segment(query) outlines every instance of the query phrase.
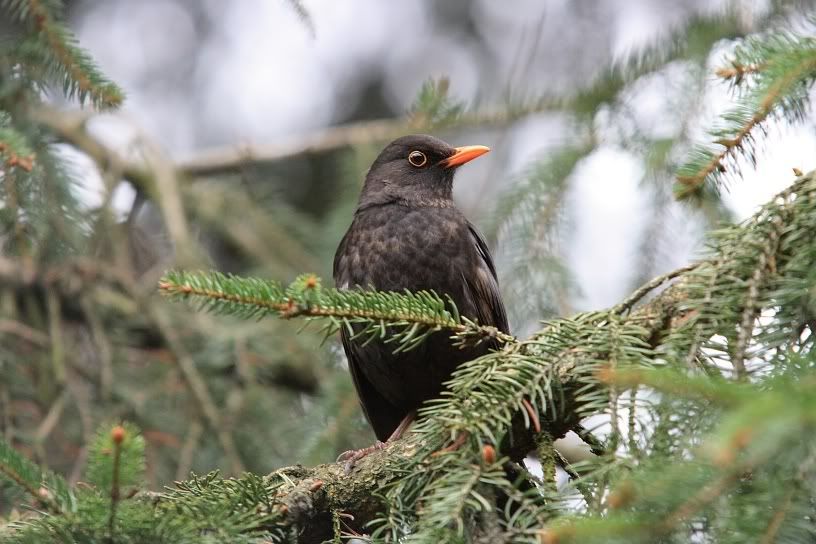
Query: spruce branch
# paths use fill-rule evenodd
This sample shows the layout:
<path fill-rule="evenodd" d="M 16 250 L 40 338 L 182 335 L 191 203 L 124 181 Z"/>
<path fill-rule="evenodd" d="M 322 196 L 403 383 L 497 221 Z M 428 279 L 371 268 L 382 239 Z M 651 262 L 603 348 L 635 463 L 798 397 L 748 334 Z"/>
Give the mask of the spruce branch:
<path fill-rule="evenodd" d="M 632 307 L 651 292 L 663 285 L 663 284 L 691 271 L 701 265 L 701 262 L 695 262 L 688 265 L 656 277 L 639 288 L 623 301 L 612 308 L 612 311 L 616 313 L 624 313 L 630 311 Z"/>
<path fill-rule="evenodd" d="M 807 102 L 807 91 L 816 77 L 816 40 L 783 33 L 777 33 L 771 36 L 747 39 L 735 54 L 734 66 L 757 66 L 762 68 L 753 72 L 755 77 L 748 89 L 738 98 L 736 106 L 722 116 L 723 125 L 710 131 L 714 143 L 720 148 L 715 149 L 705 146 L 696 146 L 689 154 L 688 161 L 677 170 L 675 193 L 679 199 L 699 194 L 707 179 L 718 185 L 730 170 L 739 154 L 745 155 L 751 162 L 756 162 L 754 145 L 757 138 L 756 134 L 771 116 L 797 120 L 802 118 Z"/>
<path fill-rule="evenodd" d="M 715 72 L 717 76 L 725 80 L 729 81 L 733 80 L 734 85 L 740 85 L 747 74 L 753 74 L 761 71 L 763 67 L 758 65 L 750 64 L 743 64 L 733 60 L 730 65 L 718 68 Z"/>
<path fill-rule="evenodd" d="M 60 477 L 50 472 L 45 471 L 27 459 L 15 450 L 0 436 L 0 476 L 4 477 L 24 491 L 33 499 L 35 503 L 51 513 L 57 514 L 62 512 L 66 509 L 71 510 L 75 507 L 75 499 L 66 482 Z"/>
<path fill-rule="evenodd" d="M 508 538 L 522 539 L 540 529 L 552 503 L 522 494 L 503 478 L 486 477 L 483 462 L 503 455 L 516 460 L 535 446 L 533 408 L 542 431 L 556 438 L 571 429 L 581 432 L 581 417 L 608 412 L 610 405 L 609 385 L 614 385 L 621 407 L 631 398 L 631 410 L 638 396 L 623 396 L 622 392 L 643 386 L 671 397 L 717 399 L 720 409 L 736 409 L 735 422 L 721 434 L 723 442 L 713 445 L 713 466 L 688 471 L 689 477 L 714 477 L 717 484 L 681 496 L 663 511 L 668 515 L 625 528 L 637 534 L 669 533 L 733 486 L 733 473 L 720 471 L 732 456 L 751 453 L 750 466 L 758 466 L 769 453 L 765 450 L 752 453 L 755 442 L 741 438 L 749 420 L 764 429 L 778 425 L 775 417 L 788 417 L 777 407 L 786 397 L 773 393 L 757 405 L 757 388 L 703 376 L 688 376 L 682 358 L 691 342 L 700 341 L 703 348 L 729 324 L 740 323 L 746 295 L 757 309 L 772 306 L 785 288 L 804 297 L 797 285 L 779 284 L 780 278 L 803 277 L 798 270 L 811 264 L 812 239 L 804 245 L 800 234 L 816 221 L 816 180 L 809 174 L 781 194 L 746 223 L 726 229 L 715 236 L 714 257 L 649 282 L 621 305 L 608 309 L 547 322 L 545 328 L 526 340 L 507 344 L 500 350 L 460 366 L 447 385 L 447 392 L 421 409 L 421 418 L 408 436 L 377 455 L 405 446 L 411 453 L 409 459 L 387 456 L 374 479 L 384 483 L 377 488 L 388 508 L 374 520 L 373 538 L 413 538 L 419 541 L 442 535 L 479 535 L 478 521 L 492 499 L 479 485 L 488 483 L 493 492 L 512 497 L 519 512 L 507 532 Z M 238 283 L 231 294 L 255 296 L 264 289 L 275 294 L 266 297 L 272 306 L 248 310 L 249 314 L 292 312 L 309 317 L 309 311 L 324 294 L 314 277 L 304 276 L 287 289 L 279 285 L 247 288 L 244 293 Z M 605 481 L 613 485 L 612 469 L 625 463 L 620 459 L 604 462 L 599 470 L 581 476 L 600 487 L 596 496 L 603 501 Z M 786 225 L 763 261 L 756 253 L 757 239 L 767 240 L 767 230 L 776 228 L 780 221 Z M 635 301 L 671 277 L 678 280 L 645 304 L 635 307 Z M 750 294 L 750 281 L 758 267 L 767 269 L 769 276 L 756 284 L 756 293 Z M 803 397 L 797 404 L 800 415 L 806 413 L 811 402 Z M 786 437 L 800 432 L 800 427 L 785 426 Z M 324 529 L 329 538 L 333 526 L 327 514 Z M 649 369 L 658 363 L 671 369 L 658 372 Z M 359 478 L 372 477 L 361 465 Z M 485 457 L 486 446 L 497 452 Z M 357 483 L 358 471 L 348 477 Z M 580 527 L 591 527 L 591 523 L 582 521 Z M 672 473 L 674 479 L 686 472 Z M 713 288 L 711 278 L 719 278 Z M 810 395 L 805 387 L 800 394 Z M 644 495 L 646 503 L 654 498 Z"/>
<path fill-rule="evenodd" d="M 308 319 L 323 318 L 327 321 L 324 332 L 328 336 L 345 327 L 352 331 L 352 325 L 363 325 L 353 334 L 364 341 L 379 338 L 395 343 L 397 351 L 412 349 L 435 331 L 449 330 L 460 344 L 473 344 L 488 340 L 496 340 L 503 343 L 515 343 L 515 338 L 491 326 L 484 326 L 458 315 L 455 306 L 432 292 L 404 293 L 323 288 L 319 279 L 313 275 L 302 275 L 286 288 L 276 282 L 252 278 L 241 278 L 216 272 L 198 273 L 170 271 L 159 281 L 159 288 L 162 293 L 174 298 L 190 299 L 202 309 L 243 318 L 260 318 L 271 314 L 286 319 L 301 317 Z"/>
<path fill-rule="evenodd" d="M 760 544 L 771 544 L 777 541 L 777 535 L 786 517 L 790 513 L 790 509 L 793 503 L 792 499 L 799 486 L 795 486 L 788 490 L 781 504 L 776 509 L 760 541 Z"/>
<path fill-rule="evenodd" d="M 31 150 L 25 137 L 12 127 L 0 125 L 0 166 L 4 166 L 8 169 L 19 168 L 27 172 L 31 172 L 34 166 L 35 158 L 35 153 Z"/>
<path fill-rule="evenodd" d="M 114 533 L 117 507 L 121 498 L 120 480 L 120 476 L 122 460 L 122 444 L 126 437 L 126 432 L 124 428 L 120 426 L 116 426 L 111 431 L 111 441 L 113 445 L 113 456 L 110 495 L 110 503 L 108 519 L 108 539 L 113 543 L 115 535 Z"/>
<path fill-rule="evenodd" d="M 769 272 L 769 267 L 773 266 L 773 262 L 778 251 L 778 247 L 785 221 L 783 214 L 775 214 L 770 218 L 767 238 L 762 245 L 753 273 L 748 281 L 748 288 L 742 316 L 740 321 L 737 339 L 732 358 L 732 362 L 737 378 L 743 380 L 747 378 L 747 372 L 745 366 L 745 359 L 749 342 L 753 334 L 755 321 L 758 316 L 757 300 L 762 283 Z M 781 211 L 785 211 L 787 200 L 782 204 Z"/>
<path fill-rule="evenodd" d="M 110 109 L 120 106 L 124 98 L 122 91 L 102 74 L 88 53 L 79 46 L 73 34 L 61 21 L 63 9 L 60 0 L 6 0 L 3 7 L 11 13 L 12 18 L 22 21 L 27 20 L 31 22 L 33 30 L 40 39 L 42 46 L 48 53 L 50 66 L 46 68 L 60 80 L 60 85 L 67 98 L 77 98 L 81 105 L 87 100 L 99 108 Z"/>
<path fill-rule="evenodd" d="M 176 165 L 179 172 L 191 177 L 204 177 L 226 172 L 238 171 L 247 166 L 276 162 L 288 158 L 311 154 L 320 154 L 355 146 L 387 141 L 409 133 L 433 131 L 454 128 L 481 127 L 503 127 L 529 115 L 554 109 L 553 103 L 545 100 L 522 105 L 509 112 L 503 109 L 467 111 L 455 114 L 444 108 L 444 114 L 432 109 L 435 115 L 440 114 L 444 120 L 429 120 L 421 110 L 410 116 L 356 122 L 320 129 L 312 133 L 294 136 L 274 143 L 231 145 L 201 149 L 179 160 Z"/>
<path fill-rule="evenodd" d="M 676 275 L 679 279 L 646 303 L 621 313 L 614 308 L 551 321 L 535 335 L 459 367 L 443 396 L 429 404 L 411 433 L 361 460 L 353 473 L 346 475 L 342 463 L 306 468 L 299 466 L 283 468 L 264 478 L 248 475 L 236 480 L 206 476 L 179 484 L 178 489 L 154 498 L 153 509 L 160 517 L 182 510 L 195 518 L 198 530 L 214 530 L 219 522 L 250 535 L 262 529 L 281 542 L 288 535 L 307 543 L 334 537 L 338 511 L 355 533 L 374 529 L 373 540 L 453 541 L 490 534 L 490 527 L 501 527 L 501 536 L 509 541 L 536 541 L 562 500 L 548 492 L 522 492 L 498 468 L 504 456 L 518 458 L 535 446 L 533 430 L 515 415 L 537 409 L 541 430 L 556 438 L 569 429 L 580 429 L 580 417 L 608 412 L 608 385 L 612 383 L 622 392 L 640 385 L 672 399 L 701 404 L 708 412 L 729 410 L 702 448 L 678 451 L 678 463 L 667 468 L 664 456 L 634 473 L 620 457 L 611 464 L 599 459 L 599 470 L 578 472 L 581 486 L 592 488 L 604 477 L 617 493 L 606 500 L 609 518 L 566 519 L 556 526 L 547 526 L 548 538 L 586 536 L 588 541 L 674 533 L 703 514 L 738 484 L 745 469 L 758 473 L 804 437 L 812 421 L 812 378 L 796 380 L 784 374 L 775 382 L 758 385 L 688 374 L 681 360 L 697 329 L 702 343 L 739 323 L 748 287 L 758 263 L 757 244 L 781 219 L 785 225 L 765 262 L 768 276 L 757 284 L 755 307 L 780 307 L 774 319 L 790 322 L 782 307 L 799 307 L 808 290 L 802 288 L 816 250 L 810 231 L 816 223 L 816 181 L 811 173 L 799 180 L 744 224 L 727 228 L 714 237 L 713 257 Z M 313 276 L 303 276 L 291 286 L 234 284 L 233 294 L 256 297 L 264 289 L 275 294 L 266 298 L 278 305 L 292 299 L 318 308 L 326 292 Z M 506 497 L 509 522 L 497 525 L 488 520 L 498 497 Z M 633 484 L 630 491 L 614 477 L 621 472 L 644 479 Z M 768 349 L 785 357 L 792 352 L 783 348 L 791 337 L 786 336 Z M 664 500 L 660 490 L 668 486 L 677 490 Z M 236 301 L 220 302 L 232 315 Z M 248 310 L 278 314 L 279 307 Z M 199 286 L 213 285 L 210 276 L 203 275 Z M 719 277 L 715 290 L 709 287 L 711 276 Z M 753 335 L 767 334 L 762 326 Z"/>

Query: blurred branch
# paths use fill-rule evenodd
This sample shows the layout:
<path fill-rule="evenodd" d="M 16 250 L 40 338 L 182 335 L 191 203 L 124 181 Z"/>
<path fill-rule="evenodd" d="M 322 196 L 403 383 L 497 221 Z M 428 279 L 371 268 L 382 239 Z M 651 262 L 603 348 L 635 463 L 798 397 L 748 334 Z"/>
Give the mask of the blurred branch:
<path fill-rule="evenodd" d="M 205 381 L 197 369 L 195 362 L 179 337 L 178 332 L 171 324 L 165 313 L 154 304 L 145 304 L 143 310 L 150 318 L 174 354 L 174 361 L 183 375 L 185 381 L 210 429 L 216 436 L 230 464 L 230 470 L 236 474 L 240 474 L 244 469 L 239 452 L 233 438 L 229 427 L 222 425 L 220 411 L 212 397 Z"/>
<path fill-rule="evenodd" d="M 778 116 L 792 120 L 803 119 L 809 90 L 816 78 L 816 39 L 780 32 L 761 39 L 746 40 L 736 52 L 732 63 L 733 69 L 719 69 L 717 75 L 726 79 L 733 79 L 735 84 L 741 83 L 745 74 L 754 74 L 757 80 L 751 89 L 738 99 L 735 107 L 722 115 L 720 126 L 711 130 L 710 134 L 716 147 L 697 146 L 690 151 L 688 160 L 677 169 L 675 192 L 680 199 L 699 194 L 706 180 L 719 181 L 730 167 L 738 173 L 741 167 L 734 162 L 741 154 L 756 164 L 755 145 L 757 135 L 771 116 Z"/>
<path fill-rule="evenodd" d="M 178 184 L 176 167 L 153 145 L 148 143 L 144 147 L 144 162 L 129 161 L 88 132 L 87 123 L 92 116 L 86 112 L 68 112 L 42 106 L 31 111 L 30 115 L 33 120 L 53 131 L 59 138 L 87 154 L 98 166 L 101 172 L 110 172 L 131 182 L 137 190 L 150 196 L 161 209 L 169 233 L 178 253 L 183 256 L 193 249 L 189 241 L 189 231 Z"/>
<path fill-rule="evenodd" d="M 387 140 L 405 133 L 412 126 L 407 119 L 383 119 L 353 123 L 329 128 L 276 143 L 260 144 L 229 145 L 200 150 L 187 158 L 178 162 L 177 166 L 180 171 L 191 176 L 206 176 L 236 170 L 255 163 L 267 163 L 309 153 L 322 153 L 344 147 L 369 143 L 374 141 Z"/>
<path fill-rule="evenodd" d="M 721 67 L 715 70 L 715 74 L 719 77 L 725 80 L 734 80 L 734 84 L 738 84 L 743 80 L 746 75 L 756 73 L 762 70 L 764 66 L 748 64 L 746 65 L 738 62 L 734 62 L 729 66 Z"/>
<path fill-rule="evenodd" d="M 142 165 L 127 160 L 87 131 L 87 123 L 93 116 L 93 112 L 83 111 L 65 111 L 43 106 L 29 112 L 30 118 L 49 129 L 63 141 L 75 147 L 89 156 L 103 171 L 110 170 L 120 173 L 123 178 L 128 180 L 139 190 L 155 197 L 154 175 L 146 165 Z"/>
<path fill-rule="evenodd" d="M 454 120 L 442 123 L 433 123 L 418 116 L 355 122 L 327 128 L 274 143 L 262 144 L 227 145 L 200 150 L 175 163 L 175 175 L 199 177 L 237 170 L 256 163 L 268 163 L 310 153 L 322 153 L 347 147 L 389 140 L 409 132 L 419 132 L 473 126 L 502 126 L 529 115 L 557 107 L 557 102 L 552 100 L 539 100 L 505 110 L 464 113 Z M 122 176 L 150 195 L 155 195 L 158 183 L 153 165 L 129 161 L 88 133 L 85 126 L 91 115 L 85 112 L 71 112 L 45 108 L 32 112 L 32 118 L 53 131 L 63 140 L 89 155 L 101 168 L 121 172 Z"/>

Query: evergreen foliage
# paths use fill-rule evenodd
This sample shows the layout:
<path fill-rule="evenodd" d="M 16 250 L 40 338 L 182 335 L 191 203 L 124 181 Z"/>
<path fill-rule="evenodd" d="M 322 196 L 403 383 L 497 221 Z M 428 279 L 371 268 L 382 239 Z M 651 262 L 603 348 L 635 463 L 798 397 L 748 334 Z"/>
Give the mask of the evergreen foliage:
<path fill-rule="evenodd" d="M 816 76 L 816 40 L 809 36 L 803 36 L 785 31 L 775 30 L 764 35 L 748 37 L 731 54 L 730 66 L 719 68 L 716 75 L 731 82 L 737 91 L 737 102 L 731 110 L 723 114 L 719 125 L 710 131 L 711 144 L 696 147 L 690 152 L 688 160 L 678 168 L 675 192 L 680 199 L 700 193 L 706 180 L 719 185 L 733 172 L 740 172 L 734 161 L 740 156 L 746 157 L 751 163 L 756 164 L 756 142 L 767 119 L 780 118 L 790 121 L 802 120 L 808 108 L 809 91 Z"/>
<path fill-rule="evenodd" d="M 192 178 L 158 156 L 132 164 L 88 135 L 84 121 L 45 107 L 43 91 L 99 110 L 118 107 L 124 94 L 102 75 L 62 21 L 62 6 L 55 0 L 0 0 L 0 13 L 14 24 L 15 41 L 0 43 L 0 340 L 0 500 L 4 543 L 338 542 L 365 531 L 372 542 L 808 542 L 814 540 L 814 375 L 816 174 L 801 175 L 745 222 L 712 231 L 706 255 L 690 265 L 650 280 L 613 307 L 580 313 L 563 311 L 570 284 L 557 254 L 570 211 L 565 201 L 575 169 L 598 148 L 598 112 L 621 116 L 630 83 L 681 60 L 699 74 L 715 43 L 740 35 L 735 17 L 694 20 L 666 45 L 604 74 L 575 96 L 509 100 L 500 111 L 486 112 L 450 97 L 445 78 L 425 84 L 408 121 L 412 129 L 491 125 L 545 110 L 562 112 L 574 129 L 574 138 L 545 155 L 502 198 L 488 234 L 509 254 L 501 271 L 512 313 L 533 333 L 518 339 L 460 317 L 451 302 L 433 293 L 345 291 L 324 286 L 315 274 L 300 275 L 290 285 L 254 278 L 327 269 L 335 224 L 304 203 L 284 203 L 274 191 L 245 196 L 216 179 Z M 678 169 L 673 160 L 688 144 L 687 126 L 671 139 L 637 135 L 622 144 L 646 162 L 657 215 L 669 209 L 666 180 L 676 178 L 675 195 L 690 198 L 710 225 L 728 219 L 716 189 L 740 173 L 742 155 L 754 163 L 757 134 L 771 123 L 800 120 L 808 109 L 816 62 L 812 37 L 775 28 L 770 16 L 762 32 L 739 38 L 728 65 L 716 73 L 734 85 L 735 106 L 711 133 L 713 144 L 694 147 Z M 434 331 L 447 330 L 457 342 L 501 339 L 501 349 L 461 366 L 405 438 L 366 458 L 347 476 L 339 464 L 271 469 L 294 460 L 319 461 L 367 439 L 344 368 L 320 341 L 354 324 L 365 339 L 388 339 L 396 350 L 412 348 Z M 68 141 L 94 158 L 107 183 L 102 205 L 90 210 L 77 198 L 77 182 L 56 144 Z M 177 252 L 174 259 L 140 258 L 139 210 L 152 204 Z M 592 448 L 591 460 L 569 463 L 552 442 L 572 430 Z M 108 204 L 121 178 L 138 191 L 127 221 L 116 221 Z M 188 271 L 219 264 L 216 247 L 240 274 Z M 157 281 L 161 293 L 218 315 L 197 314 L 152 295 Z M 369 159 L 364 149 L 343 156 L 355 176 Z M 319 324 L 303 334 L 267 316 Z M 543 475 L 530 474 L 521 458 L 534 450 Z M 290 3 L 307 25 L 312 22 L 300 2 Z M 65 462 L 59 449 L 87 451 Z M 262 172 L 265 178 L 287 177 L 273 168 Z M 647 271 L 655 260 L 644 250 Z M 208 233 L 197 238 L 190 223 Z M 569 479 L 558 483 L 558 467 Z M 158 275 L 170 263 L 177 270 Z"/>

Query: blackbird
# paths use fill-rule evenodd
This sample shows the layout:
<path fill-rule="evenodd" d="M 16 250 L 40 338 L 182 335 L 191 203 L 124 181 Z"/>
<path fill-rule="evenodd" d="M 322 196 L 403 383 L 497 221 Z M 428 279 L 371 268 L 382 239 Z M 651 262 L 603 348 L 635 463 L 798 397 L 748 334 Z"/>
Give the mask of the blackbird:
<path fill-rule="evenodd" d="M 376 289 L 381 291 L 432 290 L 442 297 L 449 296 L 461 315 L 509 333 L 506 314 L 500 294 L 494 265 L 484 238 L 455 205 L 452 199 L 453 176 L 458 167 L 489 151 L 485 146 L 453 147 L 439 139 L 426 135 L 412 135 L 399 138 L 385 147 L 368 171 L 352 223 L 337 249 L 332 270 L 338 288 Z M 426 400 L 437 397 L 457 366 L 484 354 L 495 346 L 488 342 L 462 349 L 452 344 L 449 331 L 435 332 L 417 347 L 409 351 L 394 353 L 395 344 L 376 341 L 353 340 L 344 327 L 341 335 L 351 374 L 364 412 L 378 439 L 384 441 L 398 439 L 414 418 L 417 410 Z"/>

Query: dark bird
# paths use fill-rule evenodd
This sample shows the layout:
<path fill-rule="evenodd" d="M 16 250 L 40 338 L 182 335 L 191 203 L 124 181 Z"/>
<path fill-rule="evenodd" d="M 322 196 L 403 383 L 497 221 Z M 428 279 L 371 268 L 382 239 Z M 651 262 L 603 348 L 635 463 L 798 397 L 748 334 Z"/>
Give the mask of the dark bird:
<path fill-rule="evenodd" d="M 461 315 L 508 333 L 507 317 L 500 294 L 493 262 L 484 238 L 455 205 L 452 198 L 453 176 L 458 167 L 489 151 L 485 146 L 454 147 L 429 135 L 411 135 L 394 140 L 382 151 L 368 171 L 352 223 L 337 249 L 334 261 L 334 281 L 339 288 L 375 289 L 380 291 L 429 290 L 451 298 Z M 462 349 L 453 345 L 448 331 L 435 332 L 415 349 L 394 354 L 394 345 L 375 341 L 365 344 L 351 339 L 347 331 L 342 329 L 342 341 L 362 408 L 378 439 L 384 441 L 399 438 L 415 416 L 417 410 L 426 400 L 437 397 L 457 366 L 484 354 L 493 346 L 488 343 Z"/>

